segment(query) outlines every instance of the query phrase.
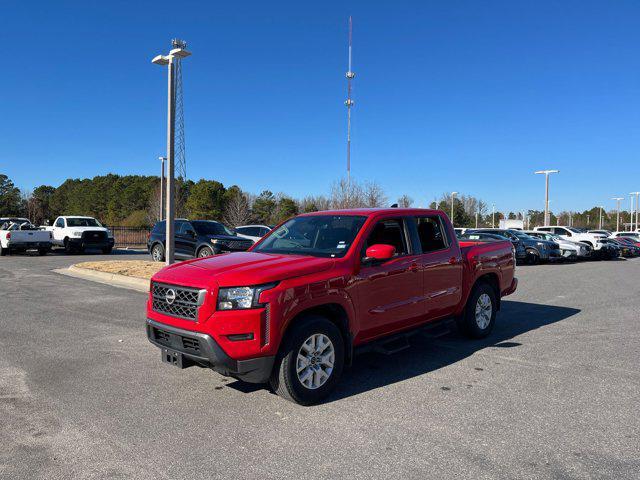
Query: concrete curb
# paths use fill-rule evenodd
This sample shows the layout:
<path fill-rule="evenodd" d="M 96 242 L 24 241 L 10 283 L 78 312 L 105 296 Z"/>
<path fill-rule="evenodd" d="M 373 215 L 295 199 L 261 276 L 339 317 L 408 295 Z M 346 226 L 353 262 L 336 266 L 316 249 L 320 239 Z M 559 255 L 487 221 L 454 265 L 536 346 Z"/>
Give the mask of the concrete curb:
<path fill-rule="evenodd" d="M 67 268 L 54 270 L 54 272 L 64 275 L 96 282 L 113 286 L 135 290 L 141 292 L 148 293 L 150 282 L 149 280 L 117 274 L 108 273 L 79 267 L 73 265 Z"/>

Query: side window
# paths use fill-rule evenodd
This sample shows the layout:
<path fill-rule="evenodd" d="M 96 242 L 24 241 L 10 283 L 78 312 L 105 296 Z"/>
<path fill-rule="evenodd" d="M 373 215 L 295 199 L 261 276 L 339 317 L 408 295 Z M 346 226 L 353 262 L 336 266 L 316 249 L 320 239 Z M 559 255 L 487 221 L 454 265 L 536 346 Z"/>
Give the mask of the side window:
<path fill-rule="evenodd" d="M 243 233 L 250 236 L 261 236 L 260 233 L 260 229 L 256 227 L 249 227 L 244 229 Z"/>
<path fill-rule="evenodd" d="M 394 246 L 396 250 L 396 256 L 404 255 L 408 254 L 408 245 L 404 227 L 404 223 L 403 219 L 399 218 L 397 219 L 389 219 L 380 221 L 377 223 L 367 239 L 364 246 L 363 255 L 368 247 L 377 244 L 384 244 Z"/>
<path fill-rule="evenodd" d="M 417 230 L 423 254 L 424 253 L 444 249 L 447 245 L 442 224 L 439 216 L 431 216 L 429 217 L 420 217 L 416 218 L 416 222 Z"/>
<path fill-rule="evenodd" d="M 270 232 L 270 229 L 262 227 L 262 228 L 259 229 L 259 236 L 264 236 Z"/>
<path fill-rule="evenodd" d="M 186 234 L 190 231 L 194 229 L 193 228 L 188 222 L 176 222 L 175 230 L 177 235 L 178 234 L 184 235 Z"/>
<path fill-rule="evenodd" d="M 556 228 L 554 232 L 560 235 L 565 235 L 570 237 L 572 236 L 571 232 L 566 230 L 562 228 Z"/>
<path fill-rule="evenodd" d="M 62 228 L 64 228 L 64 219 L 62 218 L 58 218 L 55 224 L 55 227 Z"/>

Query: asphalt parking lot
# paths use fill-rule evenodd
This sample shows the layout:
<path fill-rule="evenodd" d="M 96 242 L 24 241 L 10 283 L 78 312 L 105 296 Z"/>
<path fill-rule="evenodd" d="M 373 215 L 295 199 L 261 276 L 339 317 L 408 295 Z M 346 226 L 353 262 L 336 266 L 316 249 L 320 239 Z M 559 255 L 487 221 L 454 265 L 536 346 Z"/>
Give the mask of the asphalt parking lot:
<path fill-rule="evenodd" d="M 264 389 L 245 385 L 204 369 L 179 370 L 161 363 L 159 351 L 145 337 L 145 294 L 55 274 L 52 269 L 105 256 L 13 256 L 0 258 L 0 420 L 0 479 L 97 478 L 240 478 L 244 479 L 287 478 L 417 478 L 637 478 L 640 467 L 640 259 L 517 268 L 519 291 L 505 300 L 494 333 L 484 341 L 468 341 L 454 332 L 436 339 L 416 337 L 411 348 L 395 355 L 363 354 L 345 374 L 336 393 L 323 405 L 304 408 L 288 402 Z M 108 258 L 148 258 L 130 254 Z"/>

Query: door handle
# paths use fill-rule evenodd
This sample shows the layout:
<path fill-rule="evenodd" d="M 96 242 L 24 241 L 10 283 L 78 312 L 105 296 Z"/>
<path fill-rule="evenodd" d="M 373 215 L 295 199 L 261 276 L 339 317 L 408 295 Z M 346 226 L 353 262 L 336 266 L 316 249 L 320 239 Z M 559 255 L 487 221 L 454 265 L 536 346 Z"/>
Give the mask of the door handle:
<path fill-rule="evenodd" d="M 409 271 L 413 272 L 417 272 L 419 271 L 419 267 L 417 263 L 412 263 L 408 268 Z"/>

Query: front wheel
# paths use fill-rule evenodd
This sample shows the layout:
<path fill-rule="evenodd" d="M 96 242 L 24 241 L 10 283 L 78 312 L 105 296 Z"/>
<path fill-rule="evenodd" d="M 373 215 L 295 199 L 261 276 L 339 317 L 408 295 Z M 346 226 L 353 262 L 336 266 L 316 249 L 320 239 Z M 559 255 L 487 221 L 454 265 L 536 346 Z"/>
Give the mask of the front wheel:
<path fill-rule="evenodd" d="M 212 249 L 210 247 L 204 246 L 198 251 L 197 257 L 202 258 L 208 257 L 213 255 L 214 253 Z"/>
<path fill-rule="evenodd" d="M 49 249 L 39 249 L 38 251 L 38 255 L 41 256 L 46 256 L 49 251 Z"/>
<path fill-rule="evenodd" d="M 312 315 L 300 320 L 297 324 L 293 326 L 277 358 L 270 381 L 271 386 L 276 393 L 286 399 L 302 405 L 311 405 L 319 402 L 332 392 L 339 380 L 344 366 L 344 340 L 338 328 L 325 317 Z"/>
<path fill-rule="evenodd" d="M 496 294 L 493 288 L 487 283 L 480 283 L 473 290 L 468 300 L 461 318 L 458 321 L 458 325 L 465 334 L 473 338 L 483 338 L 489 335 L 494 326 L 497 310 L 497 303 Z"/>
<path fill-rule="evenodd" d="M 532 250 L 528 250 L 530 251 L 527 251 L 527 257 L 526 257 L 528 265 L 536 265 L 540 263 L 540 256 L 538 252 Z"/>
<path fill-rule="evenodd" d="M 3 248 L 1 244 L 0 245 L 0 256 L 5 256 L 7 252 L 7 249 Z"/>
<path fill-rule="evenodd" d="M 68 238 L 65 238 L 63 242 L 64 249 L 65 253 L 72 253 L 73 249 L 70 243 Z"/>

